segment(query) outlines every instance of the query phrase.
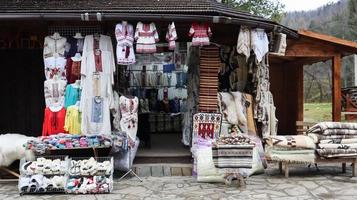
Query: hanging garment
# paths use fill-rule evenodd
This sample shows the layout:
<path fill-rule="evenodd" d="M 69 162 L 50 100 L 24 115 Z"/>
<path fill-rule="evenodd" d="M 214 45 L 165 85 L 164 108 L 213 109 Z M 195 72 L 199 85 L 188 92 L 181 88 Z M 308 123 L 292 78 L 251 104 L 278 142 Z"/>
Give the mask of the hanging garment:
<path fill-rule="evenodd" d="M 274 47 L 274 53 L 278 54 L 276 55 L 284 56 L 286 51 L 287 45 L 287 43 L 286 38 L 287 38 L 286 34 L 280 33 L 278 33 L 276 37 L 276 41 Z"/>
<path fill-rule="evenodd" d="M 117 63 L 121 65 L 126 65 L 133 64 L 136 62 L 135 57 L 133 46 L 134 38 L 134 29 L 132 25 L 125 22 L 120 23 L 122 24 L 117 24 L 115 29 L 115 33 L 117 41 L 117 48 L 116 52 L 117 56 Z"/>
<path fill-rule="evenodd" d="M 43 56 L 44 58 L 53 57 L 63 57 L 65 52 L 65 47 L 67 40 L 66 38 L 60 36 L 56 37 L 52 36 L 46 36 L 44 40 L 44 45 Z"/>
<path fill-rule="evenodd" d="M 237 53 L 245 56 L 245 57 L 247 61 L 250 55 L 251 49 L 251 33 L 249 28 L 245 26 L 241 26 L 238 37 L 237 44 Z"/>
<path fill-rule="evenodd" d="M 212 35 L 211 29 L 207 23 L 203 24 L 193 23 L 189 31 L 189 36 L 192 37 L 192 46 L 203 46 L 210 45 L 210 39 L 209 39 Z"/>
<path fill-rule="evenodd" d="M 46 107 L 44 114 L 43 128 L 42 132 L 42 136 L 54 135 L 57 134 L 61 133 L 65 133 L 64 127 L 66 114 L 66 110 L 62 107 L 61 109 L 57 111 L 53 111 L 48 107 Z"/>
<path fill-rule="evenodd" d="M 166 35 L 166 39 L 168 43 L 168 46 L 169 50 L 174 50 L 176 47 L 176 42 L 174 42 L 178 39 L 176 30 L 174 22 L 173 22 L 168 25 L 168 29 Z"/>
<path fill-rule="evenodd" d="M 80 80 L 81 78 L 81 59 L 79 60 L 73 57 L 74 58 L 69 58 L 67 59 L 66 70 L 66 75 L 68 83 L 75 83 L 76 80 Z"/>
<path fill-rule="evenodd" d="M 254 101 L 254 117 L 258 122 L 262 123 L 262 134 L 263 138 L 267 138 L 271 135 L 276 135 L 277 124 L 277 120 L 275 117 L 275 108 L 273 100 L 273 96 L 270 91 L 269 72 L 268 60 L 266 56 L 265 56 L 262 61 L 256 65 L 256 70 L 253 77 L 253 83 L 256 89 L 256 93 Z"/>
<path fill-rule="evenodd" d="M 65 101 L 64 94 L 65 96 L 66 86 L 67 85 L 66 81 L 57 79 L 49 79 L 44 82 L 44 93 L 45 97 L 46 107 L 64 107 Z"/>
<path fill-rule="evenodd" d="M 55 76 L 63 80 L 66 80 L 66 70 L 67 60 L 63 57 L 48 57 L 44 59 L 45 72 L 46 80 L 51 79 Z"/>
<path fill-rule="evenodd" d="M 64 57 L 66 58 L 70 58 L 74 56 L 75 56 L 76 53 L 81 53 L 83 52 L 84 38 L 76 38 L 70 37 L 69 39 L 68 37 L 65 47 Z"/>
<path fill-rule="evenodd" d="M 81 100 L 82 117 L 81 130 L 82 134 L 87 135 L 110 135 L 111 133 L 110 110 L 109 103 L 109 99 L 107 98 L 102 97 L 98 96 L 96 96 L 89 98 L 85 98 L 84 102 Z"/>
<path fill-rule="evenodd" d="M 103 73 L 94 73 L 86 77 L 84 84 L 82 84 L 82 88 L 80 104 L 80 109 L 82 112 L 82 125 L 81 123 L 82 134 L 88 135 L 103 134 L 111 134 L 110 110 L 113 106 L 113 101 L 112 103 L 113 95 L 112 87 L 109 76 L 102 72 Z"/>
<path fill-rule="evenodd" d="M 115 66 L 115 62 L 113 50 L 112 41 L 110 37 L 105 35 L 99 35 L 99 38 L 92 35 L 87 35 L 84 41 L 83 52 L 82 56 L 81 67 L 82 80 L 91 73 L 99 71 L 102 71 L 112 76 L 112 84 L 114 84 L 114 73 L 116 70 Z"/>
<path fill-rule="evenodd" d="M 81 70 L 82 80 L 84 80 L 85 82 L 86 77 L 91 75 L 92 74 L 97 72 L 101 73 L 102 72 L 107 75 L 111 78 L 110 80 L 111 84 L 114 84 L 114 80 L 115 64 L 114 60 L 113 55 L 111 52 L 107 51 L 98 50 L 94 50 L 90 52 L 87 52 L 87 56 L 85 59 L 83 56 L 82 61 Z M 87 64 L 84 67 L 83 63 Z"/>
<path fill-rule="evenodd" d="M 254 29 L 252 30 L 251 31 L 251 47 L 254 52 L 256 56 L 257 61 L 260 62 L 262 61 L 264 56 L 269 52 L 269 41 L 266 33 L 264 29 Z"/>
<path fill-rule="evenodd" d="M 136 47 L 136 52 L 139 53 L 156 53 L 157 49 L 156 48 L 156 42 L 160 41 L 159 40 L 159 37 L 154 23 L 146 24 L 141 23 L 143 22 L 138 22 L 135 33 Z"/>
<path fill-rule="evenodd" d="M 199 51 L 198 47 L 190 47 L 189 54 L 188 63 L 189 69 L 188 67 L 187 80 L 187 86 L 188 96 L 184 106 L 181 106 L 181 110 L 184 114 L 182 122 L 182 143 L 187 146 L 190 146 L 192 142 L 192 118 L 193 114 L 197 113 L 199 109 L 199 92 L 200 86 L 199 88 L 200 76 L 200 66 Z"/>
<path fill-rule="evenodd" d="M 135 142 L 138 126 L 138 113 L 137 115 L 139 102 L 138 97 L 130 98 L 123 96 L 121 96 L 119 102 L 120 100 L 120 110 L 122 117 L 120 121 L 120 126 L 122 131 L 127 133 L 127 134 L 133 142 L 134 140 Z"/>
<path fill-rule="evenodd" d="M 80 94 L 81 90 L 79 86 L 80 85 L 73 84 L 69 84 L 68 86 L 67 84 L 65 95 L 65 106 L 66 110 L 69 106 L 75 105 L 80 99 Z"/>
<path fill-rule="evenodd" d="M 115 91 L 113 93 L 113 109 L 111 109 L 111 113 L 113 117 L 113 128 L 117 131 L 121 131 L 120 126 L 120 120 L 121 116 L 120 109 L 119 94 Z"/>
<path fill-rule="evenodd" d="M 64 130 L 70 134 L 81 134 L 81 114 L 79 110 L 79 107 L 75 105 L 74 105 L 67 107 L 65 121 Z"/>

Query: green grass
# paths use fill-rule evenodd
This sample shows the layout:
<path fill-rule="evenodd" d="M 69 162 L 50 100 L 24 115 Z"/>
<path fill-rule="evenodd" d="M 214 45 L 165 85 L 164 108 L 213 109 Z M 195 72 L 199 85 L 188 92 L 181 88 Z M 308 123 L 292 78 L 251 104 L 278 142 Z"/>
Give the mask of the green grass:
<path fill-rule="evenodd" d="M 304 121 L 308 122 L 312 122 L 331 121 L 332 119 L 332 104 L 330 103 L 305 103 L 304 106 Z"/>

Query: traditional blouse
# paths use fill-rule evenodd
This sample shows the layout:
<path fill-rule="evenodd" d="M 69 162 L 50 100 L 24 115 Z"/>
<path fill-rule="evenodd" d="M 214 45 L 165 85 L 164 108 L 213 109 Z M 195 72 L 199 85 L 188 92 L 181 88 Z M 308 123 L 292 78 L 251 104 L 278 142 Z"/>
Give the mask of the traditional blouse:
<path fill-rule="evenodd" d="M 51 79 L 55 76 L 56 76 L 63 80 L 66 80 L 66 70 L 67 60 L 63 57 L 49 57 L 44 59 L 45 71 L 46 80 Z"/>
<path fill-rule="evenodd" d="M 193 23 L 189 31 L 189 36 L 192 37 L 192 46 L 201 46 L 210 45 L 210 39 L 209 39 L 212 35 L 211 29 L 207 23 L 203 24 Z"/>
<path fill-rule="evenodd" d="M 92 34 L 85 37 L 81 66 L 82 82 L 84 82 L 85 77 L 95 72 L 104 72 L 110 75 L 112 84 L 114 84 L 115 62 L 114 59 L 113 48 L 111 38 L 108 36 L 102 35 L 101 34 L 99 38 L 95 38 Z"/>
<path fill-rule="evenodd" d="M 75 61 L 71 58 L 69 58 L 67 59 L 66 70 L 66 76 L 68 83 L 73 83 L 77 80 L 80 80 L 81 76 L 81 61 Z"/>
<path fill-rule="evenodd" d="M 139 101 L 137 97 L 130 98 L 123 96 L 122 95 L 119 99 L 120 105 L 120 110 L 122 117 L 120 121 L 120 126 L 122 131 L 127 133 L 133 142 L 134 141 L 136 140 L 136 137 L 138 125 L 138 113 L 137 115 L 138 109 Z"/>
<path fill-rule="evenodd" d="M 70 84 L 66 86 L 65 101 L 65 106 L 66 110 L 69 106 L 75 105 L 80 99 L 80 87 L 75 85 L 76 84 Z"/>
<path fill-rule="evenodd" d="M 63 57 L 65 52 L 65 47 L 67 40 L 65 37 L 60 37 L 56 38 L 52 36 L 46 36 L 44 40 L 44 47 L 43 54 L 44 58 L 51 57 Z"/>
<path fill-rule="evenodd" d="M 169 50 L 174 50 L 176 47 L 176 42 L 174 42 L 178 39 L 176 30 L 174 22 L 172 22 L 172 23 L 168 25 L 168 29 L 166 35 L 166 39 L 168 42 L 168 46 Z"/>
<path fill-rule="evenodd" d="M 42 132 L 42 136 L 54 135 L 60 133 L 65 133 L 64 127 L 65 121 L 66 111 L 63 107 L 58 111 L 53 111 L 48 107 L 46 107 L 44 114 L 43 128 Z"/>
<path fill-rule="evenodd" d="M 83 52 L 84 38 L 76 38 L 70 37 L 72 38 L 67 39 L 64 56 L 67 58 L 71 58 L 71 57 L 75 56 L 76 53 L 81 53 Z"/>
<path fill-rule="evenodd" d="M 66 81 L 58 79 L 59 80 L 53 79 L 49 79 L 44 82 L 44 90 L 46 106 L 49 107 L 63 107 L 65 102 L 65 98 L 64 97 L 66 89 L 66 85 L 67 85 Z"/>
<path fill-rule="evenodd" d="M 133 47 L 134 37 L 134 29 L 132 25 L 126 23 L 116 24 L 115 32 L 117 41 L 117 52 L 116 50 L 118 64 L 123 65 L 127 65 L 135 63 L 135 56 Z"/>
<path fill-rule="evenodd" d="M 156 53 L 157 49 L 156 48 L 156 42 L 160 41 L 159 40 L 159 37 L 154 23 L 146 24 L 141 23 L 143 22 L 138 22 L 136 29 L 134 38 L 135 38 L 137 44 L 136 47 L 136 52 L 139 53 Z"/>
<path fill-rule="evenodd" d="M 67 107 L 65 122 L 65 123 L 64 127 L 65 131 L 71 134 L 81 134 L 81 114 L 79 111 L 79 107 L 74 105 Z"/>
<path fill-rule="evenodd" d="M 112 104 L 113 94 L 111 82 L 109 76 L 102 72 L 92 74 L 86 77 L 86 80 L 82 86 L 83 88 L 81 96 L 80 108 L 82 112 L 82 120 L 81 127 L 82 133 L 86 135 L 103 134 L 111 134 L 110 109 L 114 105 Z"/>

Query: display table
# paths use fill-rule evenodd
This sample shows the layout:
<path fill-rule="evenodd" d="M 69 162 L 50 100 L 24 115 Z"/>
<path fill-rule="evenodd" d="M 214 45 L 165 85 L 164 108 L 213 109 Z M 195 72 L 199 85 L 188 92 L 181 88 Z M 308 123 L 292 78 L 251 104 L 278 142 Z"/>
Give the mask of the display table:
<path fill-rule="evenodd" d="M 318 158 L 315 160 L 315 164 L 317 168 L 317 164 L 322 163 L 329 163 L 327 164 L 337 163 L 342 164 L 342 172 L 345 173 L 346 171 L 346 163 L 352 163 L 352 177 L 356 177 L 357 167 L 357 159 L 356 157 L 351 157 L 353 158 Z M 279 170 L 282 175 L 284 170 L 285 177 L 288 178 L 289 176 L 289 164 L 292 164 L 288 162 L 278 162 L 279 166 Z"/>

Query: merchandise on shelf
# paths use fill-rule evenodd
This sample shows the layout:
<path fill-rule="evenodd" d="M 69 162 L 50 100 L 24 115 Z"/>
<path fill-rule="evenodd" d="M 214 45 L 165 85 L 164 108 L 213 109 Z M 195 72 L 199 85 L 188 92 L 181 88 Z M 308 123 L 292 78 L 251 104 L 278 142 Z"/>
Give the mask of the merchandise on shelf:
<path fill-rule="evenodd" d="M 70 162 L 69 174 L 72 176 L 93 176 L 98 175 L 107 176 L 112 175 L 113 171 L 113 159 L 111 158 L 97 158 L 95 159 L 92 157 L 88 159 L 77 158 L 73 158 Z"/>
<path fill-rule="evenodd" d="M 55 135 L 44 137 L 39 138 L 39 140 L 31 140 L 27 142 L 26 147 L 27 149 L 31 149 L 40 154 L 46 153 L 46 150 L 70 149 L 91 148 L 106 148 L 111 147 L 112 143 L 112 136 L 102 135 L 85 136 L 81 135 L 59 134 L 60 135 Z"/>
<path fill-rule="evenodd" d="M 105 193 L 109 193 L 112 191 L 113 187 L 113 181 L 112 176 L 108 178 L 109 177 L 101 176 L 93 176 L 91 177 L 69 178 L 66 185 L 66 193 L 81 194 L 92 194 Z"/>
<path fill-rule="evenodd" d="M 67 158 L 62 156 L 63 157 L 57 156 L 59 157 L 52 157 L 48 158 L 44 157 L 39 157 L 34 161 L 28 161 L 23 158 L 20 163 L 20 171 L 21 175 L 33 175 L 37 174 L 42 175 L 62 175 L 66 174 L 68 167 L 68 162 Z"/>
<path fill-rule="evenodd" d="M 19 178 L 19 182 L 18 187 L 20 193 L 23 194 L 30 193 L 28 194 L 35 193 L 64 193 L 65 191 L 66 176 L 59 176 L 47 177 L 43 175 L 35 174 L 37 175 L 27 176 L 22 176 Z"/>

